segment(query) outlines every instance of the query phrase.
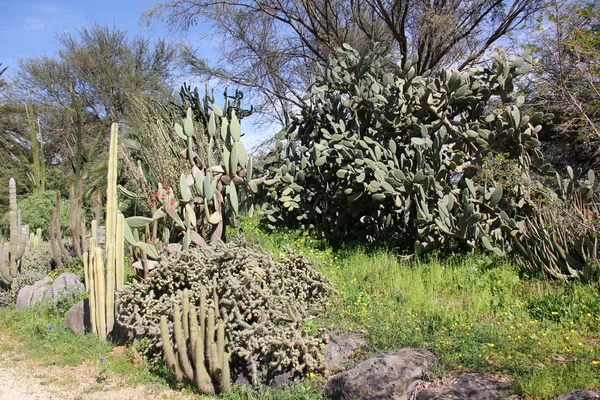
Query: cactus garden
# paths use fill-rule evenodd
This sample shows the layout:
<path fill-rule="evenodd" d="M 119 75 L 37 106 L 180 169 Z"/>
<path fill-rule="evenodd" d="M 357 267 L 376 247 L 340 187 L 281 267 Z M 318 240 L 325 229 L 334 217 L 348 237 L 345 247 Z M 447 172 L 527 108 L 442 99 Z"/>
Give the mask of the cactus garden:
<path fill-rule="evenodd" d="M 321 20 L 339 4 L 322 11 L 320 2 L 301 2 L 312 25 L 296 25 L 303 20 L 279 2 L 227 3 L 220 12 L 202 0 L 183 10 L 181 1 L 173 0 L 149 10 L 146 18 L 183 19 L 186 29 L 196 24 L 197 14 L 212 21 L 217 32 L 227 26 L 223 40 L 248 40 L 216 68 L 184 46 L 178 56 L 207 80 L 204 89 L 184 84 L 174 90 L 171 68 L 176 52 L 168 43 L 126 39 L 128 34 L 96 25 L 75 36 L 60 36 L 65 49 L 43 78 L 60 80 L 35 91 L 42 65 L 33 60 L 21 64 L 23 80 L 14 87 L 0 78 L 4 136 L 0 137 L 0 151 L 13 161 L 0 168 L 0 352 L 0 382 L 22 375 L 34 393 L 58 399 L 93 398 L 360 399 L 389 398 L 374 380 L 351 392 L 352 373 L 370 362 L 385 364 L 385 374 L 396 369 L 381 358 L 417 350 L 426 366 L 397 398 L 432 398 L 466 376 L 494 382 L 500 392 L 485 398 L 550 399 L 575 391 L 600 392 L 600 184 L 597 154 L 598 115 L 572 94 L 573 107 L 566 111 L 545 98 L 565 90 L 539 88 L 550 73 L 541 47 L 485 47 L 460 62 L 462 37 L 444 44 L 412 39 L 426 31 L 380 33 L 407 18 L 424 30 L 428 14 L 413 11 L 384 18 L 390 10 L 384 4 L 347 5 L 353 31 L 343 35 Z M 517 12 L 498 35 L 508 35 L 514 20 L 580 23 L 584 28 L 600 17 L 598 7 L 569 2 L 576 15 L 558 19 L 559 5 L 523 0 L 532 12 L 498 9 L 488 24 Z M 564 50 L 577 59 L 582 82 L 594 88 L 577 94 L 598 105 L 598 36 L 581 27 L 579 36 L 564 41 Z M 299 63 L 296 52 L 252 58 L 275 43 L 270 28 L 285 23 L 278 35 L 315 35 L 298 43 L 288 37 L 283 46 L 310 52 Z M 278 119 L 277 129 L 259 145 L 249 139 L 267 124 L 255 117 Z M 95 64 L 105 45 L 111 48 L 109 62 Z M 17 108 L 14 98 L 30 90 L 24 106 Z M 227 9 L 233 18 L 227 25 L 221 19 Z M 58 98 L 55 110 L 44 101 Z"/>

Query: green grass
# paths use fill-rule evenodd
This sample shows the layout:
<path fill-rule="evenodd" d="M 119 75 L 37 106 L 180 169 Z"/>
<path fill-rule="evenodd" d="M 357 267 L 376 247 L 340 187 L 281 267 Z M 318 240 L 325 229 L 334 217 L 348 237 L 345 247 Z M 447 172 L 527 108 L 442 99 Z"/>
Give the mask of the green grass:
<path fill-rule="evenodd" d="M 0 319 L 3 323 L 2 329 L 7 331 L 23 344 L 23 349 L 35 355 L 35 359 L 49 365 L 70 366 L 78 365 L 86 361 L 108 356 L 113 347 L 109 342 L 102 342 L 92 335 L 76 336 L 64 324 L 64 312 L 46 307 L 41 309 L 15 310 L 7 308 L 0 308 Z"/>
<path fill-rule="evenodd" d="M 552 398 L 574 389 L 600 389 L 600 286 L 523 278 L 515 266 L 507 260 L 480 255 L 433 255 L 423 258 L 400 258 L 391 251 L 356 248 L 334 251 L 320 241 L 297 231 L 276 232 L 268 235 L 261 231 L 256 220 L 245 218 L 239 230 L 250 244 L 259 244 L 277 256 L 285 245 L 311 259 L 333 282 L 340 293 L 322 323 L 331 329 L 362 332 L 368 343 L 364 356 L 402 347 L 419 347 L 429 349 L 440 357 L 444 370 L 449 372 L 472 371 L 505 375 L 513 379 L 518 393 L 538 399 Z"/>
<path fill-rule="evenodd" d="M 272 252 L 277 259 L 289 249 L 303 254 L 331 279 L 338 291 L 319 324 L 333 330 L 361 332 L 368 341 L 359 358 L 397 348 L 422 347 L 432 351 L 441 359 L 433 375 L 471 371 L 504 375 L 515 381 L 515 392 L 532 399 L 550 399 L 574 389 L 600 390 L 600 289 L 598 285 L 567 284 L 560 282 L 522 277 L 516 267 L 506 260 L 479 255 L 432 255 L 421 259 L 399 257 L 390 251 L 354 247 L 335 251 L 321 241 L 299 231 L 283 231 L 267 234 L 260 229 L 256 219 L 242 218 L 241 228 L 229 232 L 233 235 L 244 235 L 249 244 Z M 28 357 L 48 365 L 72 366 L 87 362 L 98 362 L 98 380 L 109 374 L 118 375 L 127 385 L 152 382 L 193 392 L 193 386 L 177 384 L 166 367 L 153 369 L 144 364 L 136 365 L 133 350 L 117 355 L 110 354 L 115 344 L 100 341 L 92 335 L 75 336 L 63 324 L 65 305 L 60 309 L 45 308 L 21 311 L 0 308 L 1 332 L 9 333 L 20 342 Z M 237 387 L 222 398 L 230 400 L 242 399 L 309 400 L 321 398 L 325 378 L 312 376 L 289 386 L 257 389 Z"/>
<path fill-rule="evenodd" d="M 164 387 L 179 389 L 189 394 L 197 394 L 199 398 L 206 398 L 196 393 L 193 385 L 178 383 L 166 366 L 153 367 L 145 363 L 137 363 L 133 348 L 127 348 L 123 353 L 117 354 L 112 352 L 116 345 L 110 341 L 100 341 L 94 334 L 75 335 L 63 324 L 64 315 L 69 305 L 65 304 L 63 308 L 42 307 L 37 309 L 17 310 L 10 308 L 0 308 L 0 333 L 8 334 L 19 342 L 20 346 L 16 351 L 21 353 L 16 359 L 26 359 L 48 366 L 72 367 L 91 362 L 98 366 L 95 378 L 100 384 L 110 376 L 116 376 L 123 385 L 133 385 L 151 383 Z M 294 384 L 277 388 L 244 388 L 236 387 L 232 393 L 229 393 L 222 398 L 233 400 L 240 399 L 257 400 L 261 399 L 274 400 L 290 400 L 294 399 L 305 400 L 319 399 L 324 382 L 318 376 Z M 15 351 L 10 344 L 3 344 L 2 351 Z"/>

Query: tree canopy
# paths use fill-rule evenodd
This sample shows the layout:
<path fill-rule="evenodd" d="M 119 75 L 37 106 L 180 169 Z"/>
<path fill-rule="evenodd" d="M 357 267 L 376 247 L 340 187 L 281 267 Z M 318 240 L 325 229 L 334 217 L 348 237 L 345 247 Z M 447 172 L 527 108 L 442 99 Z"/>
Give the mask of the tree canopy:
<path fill-rule="evenodd" d="M 149 20 L 164 18 L 173 29 L 186 30 L 201 21 L 209 21 L 214 36 L 221 37 L 220 58 L 215 62 L 201 57 L 196 49 L 188 46 L 183 53 L 183 61 L 192 73 L 205 78 L 216 78 L 249 89 L 258 106 L 257 111 L 272 115 L 284 125 L 289 122 L 289 111 L 303 106 L 302 96 L 316 73 L 325 65 L 330 57 L 338 56 L 342 44 L 347 43 L 360 51 L 373 42 L 383 43 L 402 65 L 418 54 L 417 73 L 421 74 L 430 69 L 452 66 L 462 70 L 476 63 L 490 46 L 518 29 L 541 9 L 542 0 L 363 0 L 359 1 L 315 0 L 292 1 L 268 0 L 171 0 L 157 5 L 146 14 Z"/>
<path fill-rule="evenodd" d="M 112 122 L 124 122 L 128 113 L 132 110 L 131 99 L 141 96 L 161 97 L 170 92 L 171 67 L 175 54 L 174 48 L 162 39 L 154 41 L 141 37 L 130 38 L 125 30 L 94 24 L 76 31 L 60 34 L 57 38 L 62 47 L 55 57 L 39 57 L 22 60 L 19 64 L 18 85 L 24 98 L 28 97 L 34 103 L 44 131 L 44 140 L 48 142 L 47 150 L 52 161 L 69 160 L 76 174 L 80 174 L 85 166 L 92 158 L 92 154 L 104 145 L 106 132 Z"/>

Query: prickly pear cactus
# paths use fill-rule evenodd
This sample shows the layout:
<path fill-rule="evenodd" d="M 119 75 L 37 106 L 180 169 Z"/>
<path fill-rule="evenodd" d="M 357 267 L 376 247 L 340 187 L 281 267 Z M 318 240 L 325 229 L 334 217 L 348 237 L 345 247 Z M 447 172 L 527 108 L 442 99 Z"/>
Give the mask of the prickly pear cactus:
<path fill-rule="evenodd" d="M 181 235 L 183 247 L 187 250 L 192 242 L 197 245 L 206 245 L 205 238 L 210 237 L 210 242 L 224 241 L 226 225 L 237 226 L 237 218 L 243 198 L 251 199 L 252 194 L 257 192 L 261 179 L 253 179 L 253 160 L 247 153 L 241 140 L 242 133 L 240 121 L 236 113 L 236 107 L 231 107 L 226 103 L 223 109 L 214 104 L 209 112 L 207 126 L 196 129 L 192 109 L 188 108 L 186 115 L 181 124 L 176 123 L 173 132 L 184 145 L 180 154 L 188 161 L 190 170 L 181 174 L 178 191 L 179 197 L 172 188 L 160 185 L 154 196 L 160 206 L 153 216 L 155 220 L 164 217 L 170 218 Z M 208 138 L 208 149 L 196 149 L 194 137 L 204 133 Z M 206 157 L 202 157 L 199 150 L 203 150 Z"/>
<path fill-rule="evenodd" d="M 272 229 L 282 225 L 318 230 L 332 241 L 398 239 L 419 254 L 455 243 L 472 248 L 481 247 L 501 256 L 509 252 L 532 256 L 521 247 L 539 235 L 526 230 L 539 230 L 540 224 L 531 223 L 545 204 L 566 200 L 578 187 L 585 191 L 585 200 L 590 203 L 595 188 L 592 175 L 582 181 L 582 171 L 568 170 L 568 178 L 562 179 L 544 159 L 538 148 L 541 114 L 527 115 L 520 110 L 525 99 L 514 96 L 514 80 L 531 68 L 532 57 L 516 58 L 499 53 L 486 65 L 462 72 L 443 70 L 423 76 L 416 76 L 413 60 L 401 66 L 394 66 L 383 47 L 376 46 L 362 54 L 346 46 L 340 58 L 333 60 L 305 97 L 309 104 L 288 128 L 278 135 L 268 178 L 264 182 L 269 188 L 269 204 L 262 213 L 264 222 Z M 587 254 L 596 252 L 595 246 L 586 244 Z M 561 260 L 563 273 L 568 270 Z"/>

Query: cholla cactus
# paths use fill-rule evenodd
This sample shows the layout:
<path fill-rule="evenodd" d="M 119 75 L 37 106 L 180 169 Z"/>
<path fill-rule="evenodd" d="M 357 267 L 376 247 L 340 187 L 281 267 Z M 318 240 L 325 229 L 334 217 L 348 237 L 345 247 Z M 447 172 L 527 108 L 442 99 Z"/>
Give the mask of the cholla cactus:
<path fill-rule="evenodd" d="M 317 334 L 309 331 L 305 323 L 322 309 L 333 289 L 327 279 L 321 274 L 303 257 L 292 253 L 275 262 L 270 254 L 260 253 L 237 241 L 226 244 L 222 243 L 192 248 L 188 251 L 177 252 L 162 260 L 145 281 L 131 284 L 119 293 L 118 308 L 119 323 L 137 336 L 147 338 L 150 344 L 142 353 L 151 360 L 157 361 L 162 358 L 160 320 L 163 315 L 172 320 L 174 304 L 179 303 L 180 290 L 189 289 L 190 303 L 202 305 L 202 286 L 208 294 L 216 292 L 217 296 L 206 296 L 206 307 L 211 308 L 218 304 L 218 313 L 226 324 L 229 341 L 228 348 L 231 354 L 231 371 L 247 371 L 252 384 L 261 383 L 261 372 L 274 373 L 293 370 L 299 373 L 322 370 L 324 362 L 322 352 L 326 338 L 323 332 Z"/>
<path fill-rule="evenodd" d="M 202 393 L 209 394 L 228 392 L 231 388 L 230 368 L 229 364 L 230 356 L 226 349 L 226 341 L 225 322 L 219 317 L 218 302 L 216 292 L 214 293 L 215 303 L 207 311 L 206 302 L 206 288 L 201 286 L 199 304 L 199 316 L 196 309 L 190 302 L 188 289 L 184 289 L 182 305 L 183 314 L 181 314 L 179 303 L 174 305 L 173 320 L 173 335 L 177 350 L 174 349 L 170 338 L 171 334 L 168 327 L 167 316 L 161 316 L 160 325 L 162 346 L 165 359 L 179 381 L 187 380 L 194 383 Z"/>

